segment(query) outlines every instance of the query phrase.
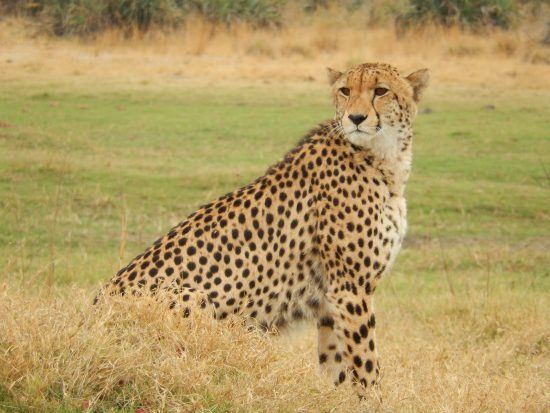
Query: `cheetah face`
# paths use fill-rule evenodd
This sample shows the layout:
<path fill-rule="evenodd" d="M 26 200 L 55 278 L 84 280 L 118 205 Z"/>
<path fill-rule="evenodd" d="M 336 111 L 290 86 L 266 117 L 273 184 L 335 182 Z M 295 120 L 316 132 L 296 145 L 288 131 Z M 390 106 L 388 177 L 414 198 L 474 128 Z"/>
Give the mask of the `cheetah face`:
<path fill-rule="evenodd" d="M 417 104 L 421 93 L 427 85 L 429 76 L 427 69 L 417 71 L 406 77 L 402 77 L 394 67 L 387 64 L 375 63 L 366 63 L 353 68 L 343 73 L 332 69 L 328 69 L 329 81 L 332 87 L 333 98 L 336 109 L 336 119 L 340 121 L 344 133 L 349 141 L 359 146 L 368 146 L 374 139 L 386 145 L 410 133 L 411 125 L 416 113 Z"/>

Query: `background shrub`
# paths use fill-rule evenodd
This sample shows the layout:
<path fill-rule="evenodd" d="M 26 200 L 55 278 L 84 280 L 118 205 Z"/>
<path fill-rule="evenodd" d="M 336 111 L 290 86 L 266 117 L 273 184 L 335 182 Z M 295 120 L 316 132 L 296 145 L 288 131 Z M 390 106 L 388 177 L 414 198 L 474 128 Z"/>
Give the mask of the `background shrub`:
<path fill-rule="evenodd" d="M 76 34 L 83 35 L 92 34 L 110 27 L 117 27 L 126 30 L 146 30 L 153 26 L 167 28 L 179 25 L 191 15 L 202 15 L 206 20 L 229 25 L 244 22 L 260 27 L 282 25 L 282 11 L 285 5 L 297 6 L 305 12 L 312 13 L 332 7 L 340 8 L 351 14 L 363 16 L 368 24 L 390 21 L 395 21 L 398 33 L 402 33 L 408 28 L 428 23 L 434 23 L 446 26 L 457 25 L 464 28 L 478 29 L 482 27 L 492 26 L 506 29 L 510 27 L 519 19 L 520 9 L 541 9 L 541 0 L 399 0 L 395 1 L 383 0 L 298 0 L 293 2 L 286 0 L 2 0 L 0 7 L 4 13 L 29 15 L 41 19 L 49 30 L 59 35 L 68 34 Z"/>
<path fill-rule="evenodd" d="M 4 13 L 36 16 L 40 18 L 46 27 L 57 35 L 74 34 L 85 35 L 95 33 L 113 27 L 129 30 L 136 29 L 144 31 L 154 25 L 159 26 L 174 26 L 183 21 L 183 11 L 174 0 L 6 0 L 3 9 Z"/>
<path fill-rule="evenodd" d="M 239 22 L 248 22 L 258 26 L 280 25 L 280 11 L 286 0 L 235 0 L 231 1 L 225 0 L 178 0 L 179 6 L 189 11 L 201 13 L 207 19 L 214 22 L 222 22 L 228 24 Z"/>
<path fill-rule="evenodd" d="M 506 29 L 510 27 L 518 16 L 518 8 L 516 2 L 511 0 L 410 0 L 410 5 L 405 13 L 401 17 L 401 21 L 406 25 L 416 25 L 428 22 L 433 22 L 447 26 L 457 25 L 475 29 L 484 26 L 494 26 Z"/>
<path fill-rule="evenodd" d="M 8 14 L 32 14 L 42 9 L 43 1 L 37 0 L 2 0 L 0 3 L 0 12 Z"/>
<path fill-rule="evenodd" d="M 4 0 L 0 6 L 4 13 L 34 16 L 40 18 L 49 30 L 58 35 L 72 34 L 85 35 L 96 33 L 111 27 L 116 27 L 128 31 L 136 29 L 144 32 L 153 26 L 165 28 L 175 27 L 184 22 L 186 17 L 193 13 L 201 15 L 209 21 L 230 24 L 240 22 L 247 22 L 257 26 L 280 25 L 280 11 L 286 0 L 127 0 Z"/>
<path fill-rule="evenodd" d="M 98 32 L 110 27 L 118 27 L 124 30 L 131 30 L 135 28 L 144 31 L 148 29 L 153 25 L 162 26 L 173 26 L 182 21 L 183 16 L 173 0 L 47 0 L 45 5 L 44 12 L 52 27 L 54 32 L 59 35 L 64 34 L 88 34 Z"/>

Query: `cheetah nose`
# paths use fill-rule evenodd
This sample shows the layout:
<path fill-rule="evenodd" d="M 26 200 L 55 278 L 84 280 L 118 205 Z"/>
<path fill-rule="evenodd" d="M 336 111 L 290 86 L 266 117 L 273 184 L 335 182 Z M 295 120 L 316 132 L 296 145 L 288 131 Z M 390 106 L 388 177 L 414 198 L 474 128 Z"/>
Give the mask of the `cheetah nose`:
<path fill-rule="evenodd" d="M 367 117 L 361 114 L 351 114 L 347 117 L 356 125 L 358 125 L 363 122 L 366 118 Z"/>

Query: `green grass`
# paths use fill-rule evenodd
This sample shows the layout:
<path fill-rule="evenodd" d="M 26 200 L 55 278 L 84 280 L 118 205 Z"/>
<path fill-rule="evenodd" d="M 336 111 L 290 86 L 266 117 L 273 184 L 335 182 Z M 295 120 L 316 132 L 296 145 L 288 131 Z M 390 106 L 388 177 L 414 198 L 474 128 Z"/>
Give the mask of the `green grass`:
<path fill-rule="evenodd" d="M 282 90 L 269 85 L 224 85 L 216 88 L 186 84 L 171 89 L 149 86 L 116 88 L 52 84 L 18 85 L 0 87 L 0 208 L 0 256 L 10 275 L 33 269 L 52 282 L 85 284 L 107 279 L 119 264 L 122 221 L 126 220 L 127 237 L 124 260 L 131 258 L 199 205 L 252 180 L 283 155 L 309 128 L 332 115 L 326 92 L 318 86 L 290 86 Z M 463 249 L 483 251 L 506 248 L 510 251 L 501 257 L 507 263 L 522 254 L 524 271 L 547 277 L 547 259 L 530 260 L 548 248 L 549 221 L 550 149 L 547 120 L 550 116 L 549 100 L 543 96 L 476 97 L 462 91 L 452 100 L 447 93 L 427 97 L 424 105 L 433 111 L 417 116 L 414 167 L 408 190 L 410 231 L 404 256 L 413 255 L 410 261 L 401 256 L 396 271 L 429 271 L 417 257 L 422 245 L 439 244 L 433 251 Z M 465 252 L 460 258 L 460 266 L 477 268 L 481 265 Z M 442 260 L 432 269 L 440 271 Z"/>

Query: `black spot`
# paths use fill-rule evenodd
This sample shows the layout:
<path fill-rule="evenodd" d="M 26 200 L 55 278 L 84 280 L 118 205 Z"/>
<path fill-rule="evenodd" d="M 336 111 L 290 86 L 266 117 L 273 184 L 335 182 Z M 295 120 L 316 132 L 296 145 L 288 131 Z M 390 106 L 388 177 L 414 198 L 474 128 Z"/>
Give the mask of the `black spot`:
<path fill-rule="evenodd" d="M 339 374 L 339 375 L 338 379 L 339 383 L 343 383 L 345 381 L 346 375 L 344 371 L 341 371 Z"/>
<path fill-rule="evenodd" d="M 374 328 L 376 323 L 374 314 L 372 314 L 368 322 L 368 327 L 370 328 Z"/>
<path fill-rule="evenodd" d="M 334 319 L 331 317 L 327 317 L 320 318 L 319 325 L 324 327 L 333 328 L 334 326 Z"/>
<path fill-rule="evenodd" d="M 300 309 L 296 309 L 292 312 L 292 316 L 293 318 L 298 320 L 303 319 L 304 315 L 302 311 Z"/>
<path fill-rule="evenodd" d="M 372 372 L 373 368 L 373 363 L 370 359 L 368 360 L 367 360 L 365 364 L 365 368 L 367 372 L 368 373 Z"/>

